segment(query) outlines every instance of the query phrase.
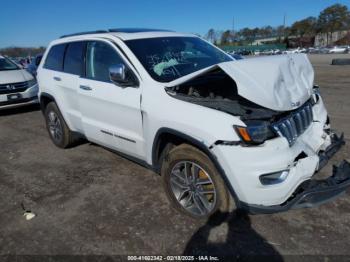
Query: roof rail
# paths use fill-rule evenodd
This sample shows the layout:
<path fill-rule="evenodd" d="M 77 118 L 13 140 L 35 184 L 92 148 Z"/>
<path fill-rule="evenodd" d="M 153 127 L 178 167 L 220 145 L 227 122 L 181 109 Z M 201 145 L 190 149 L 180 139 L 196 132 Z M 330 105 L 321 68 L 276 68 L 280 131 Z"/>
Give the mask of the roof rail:
<path fill-rule="evenodd" d="M 170 30 L 161 29 L 157 29 L 143 28 L 113 28 L 115 29 L 110 29 L 107 31 L 111 32 L 128 33 L 134 33 L 151 32 L 174 32 Z"/>
<path fill-rule="evenodd" d="M 158 29 L 139 28 L 113 28 L 115 29 L 102 30 L 90 31 L 82 32 L 71 34 L 64 35 L 59 38 L 62 38 L 89 34 L 110 33 L 108 32 L 121 33 L 131 33 L 150 32 L 174 32 L 170 30 Z"/>
<path fill-rule="evenodd" d="M 107 33 L 110 31 L 106 30 L 97 30 L 95 31 L 90 31 L 82 32 L 71 34 L 64 35 L 59 38 L 63 38 L 68 37 L 75 36 L 90 34 L 92 34 Z"/>

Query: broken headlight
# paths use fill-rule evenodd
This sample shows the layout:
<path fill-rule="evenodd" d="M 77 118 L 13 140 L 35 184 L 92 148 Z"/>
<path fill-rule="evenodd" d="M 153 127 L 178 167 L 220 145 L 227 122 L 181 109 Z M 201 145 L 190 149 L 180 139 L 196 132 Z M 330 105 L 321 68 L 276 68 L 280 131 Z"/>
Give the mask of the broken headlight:
<path fill-rule="evenodd" d="M 271 128 L 270 123 L 265 121 L 261 121 L 249 120 L 251 121 L 246 121 L 246 127 L 238 126 L 234 126 L 237 133 L 240 137 L 242 141 L 248 144 L 261 144 L 265 142 L 267 140 L 276 137 L 276 135 Z"/>

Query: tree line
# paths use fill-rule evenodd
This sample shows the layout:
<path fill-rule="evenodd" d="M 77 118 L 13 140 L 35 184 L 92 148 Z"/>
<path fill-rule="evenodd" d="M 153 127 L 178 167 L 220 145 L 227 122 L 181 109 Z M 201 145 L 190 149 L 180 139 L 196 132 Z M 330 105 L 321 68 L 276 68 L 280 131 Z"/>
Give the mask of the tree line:
<path fill-rule="evenodd" d="M 276 37 L 278 42 L 283 42 L 288 41 L 288 38 L 292 36 L 300 38 L 305 37 L 313 37 L 319 33 L 323 33 L 327 34 L 327 44 L 328 42 L 328 37 L 332 37 L 332 34 L 337 31 L 350 29 L 350 12 L 347 6 L 339 4 L 335 4 L 328 7 L 321 11 L 318 17 L 313 17 L 311 16 L 295 22 L 290 26 L 281 25 L 276 27 L 268 26 L 252 28 L 245 27 L 236 32 L 229 30 L 221 31 L 210 28 L 205 36 L 205 38 L 215 44 L 221 43 L 221 45 L 230 44 L 235 44 L 239 45 L 246 44 L 250 44 L 257 39 L 269 38 Z"/>
<path fill-rule="evenodd" d="M 229 30 L 220 31 L 210 28 L 205 36 L 205 38 L 215 44 L 228 45 L 226 44 L 237 45 L 244 45 L 253 43 L 257 39 L 276 37 L 276 43 L 287 43 L 290 37 L 296 37 L 300 39 L 304 37 L 313 37 L 319 33 L 323 33 L 327 35 L 327 45 L 329 38 L 332 38 L 332 34 L 337 31 L 350 29 L 350 12 L 347 6 L 339 4 L 335 4 L 322 10 L 317 18 L 311 16 L 295 22 L 290 26 L 281 25 L 276 27 L 268 26 L 251 28 L 245 27 L 236 32 Z M 16 47 L 10 47 L 6 48 L 0 49 L 0 54 L 12 57 L 19 57 L 34 56 L 45 51 L 45 47 L 32 48 Z"/>
<path fill-rule="evenodd" d="M 29 48 L 21 47 L 6 47 L 8 48 L 4 48 L 0 49 L 0 55 L 5 55 L 11 57 L 20 57 L 35 56 L 35 55 L 43 53 L 45 51 L 45 47 L 27 47 Z"/>

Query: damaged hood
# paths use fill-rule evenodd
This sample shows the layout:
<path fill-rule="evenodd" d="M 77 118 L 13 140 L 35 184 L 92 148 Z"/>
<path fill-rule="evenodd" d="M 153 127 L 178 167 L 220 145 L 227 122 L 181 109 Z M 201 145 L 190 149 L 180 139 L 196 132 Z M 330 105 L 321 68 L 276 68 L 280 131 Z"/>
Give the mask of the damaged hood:
<path fill-rule="evenodd" d="M 310 62 L 305 54 L 294 54 L 290 55 L 283 55 L 253 58 L 236 61 L 225 62 L 201 70 L 180 78 L 168 84 L 172 86 L 179 85 L 216 68 L 220 68 L 236 82 L 238 94 L 243 97 L 261 106 L 278 111 L 285 111 L 292 110 L 298 107 L 308 100 L 312 92 L 314 77 L 314 72 Z"/>

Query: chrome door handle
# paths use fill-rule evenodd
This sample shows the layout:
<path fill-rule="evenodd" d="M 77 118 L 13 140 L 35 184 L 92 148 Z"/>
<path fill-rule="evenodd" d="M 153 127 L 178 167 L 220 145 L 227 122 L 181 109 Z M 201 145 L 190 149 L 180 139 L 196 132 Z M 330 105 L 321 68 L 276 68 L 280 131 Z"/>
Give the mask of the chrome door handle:
<path fill-rule="evenodd" d="M 54 77 L 52 78 L 56 81 L 61 81 L 61 78 L 59 77 Z"/>
<path fill-rule="evenodd" d="M 80 85 L 80 89 L 88 91 L 91 91 L 93 89 L 91 87 L 83 85 Z"/>

